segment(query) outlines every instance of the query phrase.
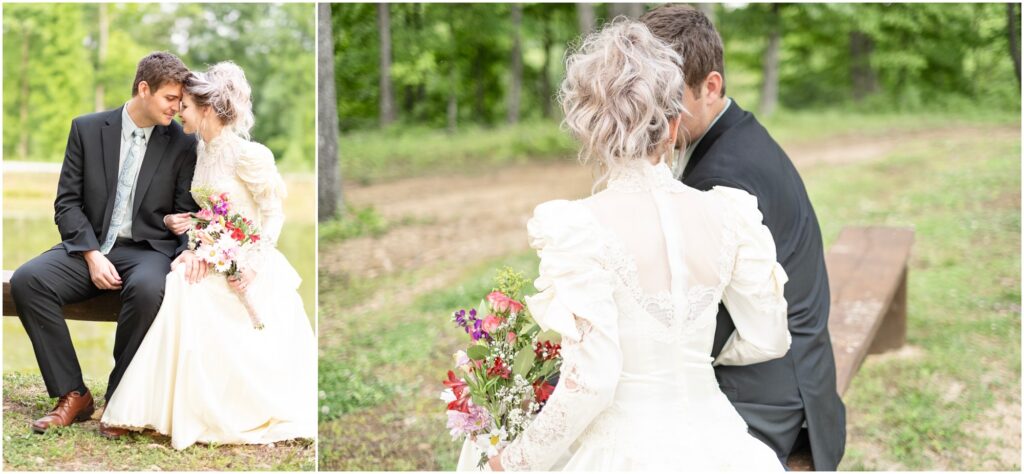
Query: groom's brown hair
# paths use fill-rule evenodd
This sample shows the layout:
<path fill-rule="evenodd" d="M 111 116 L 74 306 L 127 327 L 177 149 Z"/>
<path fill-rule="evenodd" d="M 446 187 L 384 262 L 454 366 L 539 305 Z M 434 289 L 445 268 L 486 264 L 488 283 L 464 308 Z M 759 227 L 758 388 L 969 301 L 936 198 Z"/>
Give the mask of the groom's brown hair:
<path fill-rule="evenodd" d="M 139 85 L 143 80 L 148 84 L 151 91 L 155 92 L 166 83 L 184 84 L 190 73 L 188 69 L 178 57 L 170 53 L 160 51 L 152 53 L 141 59 L 138 64 L 135 78 L 133 83 L 132 92 L 133 97 L 137 95 Z"/>
<path fill-rule="evenodd" d="M 701 93 L 700 85 L 712 71 L 718 72 L 723 78 L 720 96 L 725 97 L 724 53 L 722 40 L 709 18 L 700 11 L 687 5 L 665 4 L 646 13 L 639 18 L 654 35 L 666 43 L 683 58 L 683 68 L 684 81 L 698 99 Z"/>

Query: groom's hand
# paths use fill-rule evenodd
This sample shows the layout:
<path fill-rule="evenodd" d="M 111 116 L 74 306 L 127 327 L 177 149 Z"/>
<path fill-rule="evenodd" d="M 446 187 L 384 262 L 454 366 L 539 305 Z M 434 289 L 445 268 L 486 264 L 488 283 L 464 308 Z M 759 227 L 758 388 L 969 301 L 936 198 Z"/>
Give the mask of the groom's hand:
<path fill-rule="evenodd" d="M 181 213 L 177 214 L 168 214 L 163 219 L 166 228 L 176 235 L 181 235 L 187 232 L 190 228 L 192 224 L 190 214 L 188 213 Z"/>
<path fill-rule="evenodd" d="M 105 290 L 120 290 L 122 287 L 122 281 L 115 267 L 102 253 L 97 250 L 92 250 L 84 253 L 83 256 L 88 266 L 91 280 L 98 289 Z"/>

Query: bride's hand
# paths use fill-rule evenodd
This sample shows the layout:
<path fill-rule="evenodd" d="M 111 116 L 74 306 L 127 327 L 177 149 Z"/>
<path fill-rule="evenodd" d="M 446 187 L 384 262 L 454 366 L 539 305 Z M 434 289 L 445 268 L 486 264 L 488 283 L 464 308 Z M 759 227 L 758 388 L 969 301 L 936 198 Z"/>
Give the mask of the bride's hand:
<path fill-rule="evenodd" d="M 208 265 L 200 259 L 190 250 L 186 250 L 179 255 L 171 264 L 171 270 L 173 271 L 180 265 L 185 265 L 185 274 L 186 280 L 190 283 L 195 283 L 205 278 L 208 270 Z"/>
<path fill-rule="evenodd" d="M 252 270 L 248 269 L 235 276 L 228 278 L 228 282 L 232 289 L 239 293 L 244 293 L 254 278 L 256 273 Z"/>
<path fill-rule="evenodd" d="M 488 466 L 491 471 L 504 471 L 500 461 L 501 451 L 499 451 L 499 454 L 488 459 Z"/>
<path fill-rule="evenodd" d="M 166 228 L 176 235 L 181 235 L 188 231 L 191 227 L 191 218 L 189 213 L 180 213 L 178 214 L 169 214 L 163 217 L 163 222 Z"/>

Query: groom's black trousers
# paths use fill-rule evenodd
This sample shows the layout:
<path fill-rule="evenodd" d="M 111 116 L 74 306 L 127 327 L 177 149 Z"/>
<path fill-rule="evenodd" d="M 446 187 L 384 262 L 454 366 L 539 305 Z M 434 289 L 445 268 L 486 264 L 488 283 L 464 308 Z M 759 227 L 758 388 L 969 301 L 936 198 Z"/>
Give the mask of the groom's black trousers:
<path fill-rule="evenodd" d="M 82 256 L 68 254 L 62 245 L 57 246 L 24 264 L 11 277 L 11 291 L 19 316 L 32 343 L 37 361 L 50 397 L 58 397 L 84 385 L 80 366 L 62 310 L 63 305 L 84 301 L 102 293 L 91 281 L 87 264 Z M 155 318 L 163 298 L 166 276 L 169 272 L 171 259 L 145 244 L 119 241 L 106 256 L 115 267 L 122 280 L 121 299 L 122 307 L 118 316 L 113 353 L 115 365 L 109 377 L 105 399 L 109 400 Z"/>

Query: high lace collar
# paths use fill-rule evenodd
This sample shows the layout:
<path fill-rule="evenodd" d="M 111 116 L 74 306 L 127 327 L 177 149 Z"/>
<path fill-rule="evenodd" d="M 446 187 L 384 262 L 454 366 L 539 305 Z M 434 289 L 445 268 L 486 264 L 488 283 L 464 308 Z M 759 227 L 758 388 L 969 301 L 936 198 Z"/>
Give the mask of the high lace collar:
<path fill-rule="evenodd" d="M 233 148 L 244 139 L 225 127 L 220 134 L 208 143 L 199 138 L 198 150 L 203 151 L 209 155 L 221 155 L 221 152 Z"/>
<path fill-rule="evenodd" d="M 607 189 L 622 192 L 640 192 L 654 190 L 673 190 L 681 187 L 681 183 L 675 179 L 669 166 L 663 162 L 652 164 L 648 160 L 637 159 L 615 168 L 610 173 Z"/>

